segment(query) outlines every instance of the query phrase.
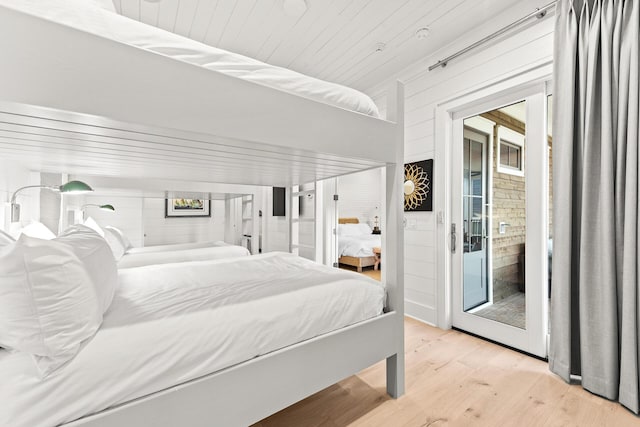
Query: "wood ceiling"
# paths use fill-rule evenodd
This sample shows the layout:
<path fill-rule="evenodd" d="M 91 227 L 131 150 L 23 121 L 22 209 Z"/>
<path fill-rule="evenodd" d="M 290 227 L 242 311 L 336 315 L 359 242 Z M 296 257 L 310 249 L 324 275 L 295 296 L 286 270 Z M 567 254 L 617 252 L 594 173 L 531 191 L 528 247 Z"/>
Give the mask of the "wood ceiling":
<path fill-rule="evenodd" d="M 282 0 L 127 0 L 113 0 L 118 12 L 129 17 L 208 44 L 326 80 L 365 90 L 385 80 L 414 62 L 431 54 L 502 11 L 519 3 L 512 0 L 306 0 L 307 10 L 302 16 L 288 16 L 284 11 Z M 419 41 L 415 31 L 425 27 L 430 29 L 428 37 Z M 385 43 L 383 51 L 375 51 L 378 43 Z"/>

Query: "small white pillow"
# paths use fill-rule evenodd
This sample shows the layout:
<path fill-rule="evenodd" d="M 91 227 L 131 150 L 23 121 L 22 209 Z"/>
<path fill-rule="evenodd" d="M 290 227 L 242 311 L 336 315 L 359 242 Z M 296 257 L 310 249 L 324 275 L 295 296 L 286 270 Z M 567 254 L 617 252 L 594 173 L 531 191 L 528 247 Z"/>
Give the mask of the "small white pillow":
<path fill-rule="evenodd" d="M 110 226 L 105 226 L 105 228 L 104 229 L 113 233 L 114 233 L 121 242 L 125 250 L 125 253 L 131 248 L 133 247 L 129 240 L 120 229 Z"/>
<path fill-rule="evenodd" d="M 84 221 L 83 225 L 93 230 L 97 233 L 102 237 L 106 236 L 105 235 L 105 232 L 97 223 L 93 218 L 89 217 Z"/>
<path fill-rule="evenodd" d="M 111 250 L 105 239 L 99 236 L 94 230 L 82 225 L 76 225 L 69 228 L 60 236 L 53 240 L 65 245 L 72 250 L 82 263 L 88 274 L 90 279 L 89 286 L 93 286 L 101 309 L 101 313 L 105 313 L 111 304 L 118 283 L 117 274 L 117 266 Z"/>
<path fill-rule="evenodd" d="M 12 236 L 5 232 L 1 230 L 0 231 L 0 247 L 12 244 L 16 241 Z"/>
<path fill-rule="evenodd" d="M 90 284 L 91 279 L 82 263 L 68 246 L 54 240 L 49 241 L 22 235 L 15 244 L 0 249 L 0 334 L 0 346 L 31 354 L 41 374 L 45 377 L 74 358 L 82 345 L 93 337 L 102 322 L 102 315 L 95 292 Z"/>
<path fill-rule="evenodd" d="M 358 236 L 362 235 L 371 234 L 372 231 L 369 225 L 365 223 L 361 223 L 357 224 L 338 224 L 338 235 L 347 236 Z"/>
<path fill-rule="evenodd" d="M 107 242 L 112 252 L 114 258 L 116 262 L 122 258 L 126 252 L 121 240 L 117 234 L 111 230 L 105 227 L 105 234 L 104 238 Z"/>
<path fill-rule="evenodd" d="M 27 235 L 27 236 L 45 240 L 50 240 L 56 237 L 54 233 L 48 228 L 40 222 L 35 221 L 22 228 L 18 230 L 13 237 L 18 238 L 23 234 Z"/>
<path fill-rule="evenodd" d="M 117 13 L 114 5 L 112 0 L 93 0 L 92 3 L 94 4 L 101 9 L 102 9 L 106 10 L 110 12 Z"/>

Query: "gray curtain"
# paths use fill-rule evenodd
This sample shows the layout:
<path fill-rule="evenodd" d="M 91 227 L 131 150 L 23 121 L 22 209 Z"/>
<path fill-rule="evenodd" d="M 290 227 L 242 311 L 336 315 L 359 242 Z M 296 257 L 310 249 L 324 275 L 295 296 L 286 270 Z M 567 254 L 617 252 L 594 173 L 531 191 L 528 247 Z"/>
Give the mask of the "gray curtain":
<path fill-rule="evenodd" d="M 618 401 L 636 413 L 640 410 L 639 385 L 639 350 L 640 297 L 638 290 L 638 221 L 638 186 L 639 60 L 640 0 L 558 0 L 556 17 L 554 66 L 553 141 L 554 247 L 551 310 L 551 342 L 549 358 L 551 370 L 569 382 L 571 374 L 582 376 L 582 386 L 593 393 Z"/>

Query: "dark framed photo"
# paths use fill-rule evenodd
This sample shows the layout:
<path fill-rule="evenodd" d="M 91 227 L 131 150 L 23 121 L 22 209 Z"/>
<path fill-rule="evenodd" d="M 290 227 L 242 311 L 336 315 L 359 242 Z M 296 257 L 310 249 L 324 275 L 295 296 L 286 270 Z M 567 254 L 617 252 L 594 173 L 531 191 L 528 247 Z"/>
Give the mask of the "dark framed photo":
<path fill-rule="evenodd" d="M 176 199 L 165 199 L 165 218 L 182 217 L 211 217 L 211 200 L 199 199 L 191 199 L 180 198 Z"/>
<path fill-rule="evenodd" d="M 404 183 L 404 211 L 432 211 L 433 175 L 433 159 L 409 163 L 405 164 Z"/>

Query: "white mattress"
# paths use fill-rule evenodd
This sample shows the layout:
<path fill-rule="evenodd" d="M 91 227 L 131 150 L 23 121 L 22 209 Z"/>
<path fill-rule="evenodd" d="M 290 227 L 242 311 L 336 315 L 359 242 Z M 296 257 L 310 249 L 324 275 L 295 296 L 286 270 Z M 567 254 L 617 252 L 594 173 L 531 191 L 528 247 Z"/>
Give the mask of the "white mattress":
<path fill-rule="evenodd" d="M 227 243 L 222 241 L 205 241 L 201 242 L 198 242 L 175 244 L 157 245 L 141 247 L 131 248 L 127 250 L 127 254 L 134 254 L 171 251 L 196 249 L 201 248 L 227 246 L 231 245 Z"/>
<path fill-rule="evenodd" d="M 338 250 L 339 256 L 362 257 L 368 257 L 373 256 L 373 247 L 381 247 L 381 235 L 366 234 L 368 235 L 348 236 L 338 236 Z"/>
<path fill-rule="evenodd" d="M 378 109 L 373 101 L 366 95 L 354 89 L 314 78 L 283 68 L 270 65 L 247 57 L 210 46 L 163 30 L 96 7 L 89 0 L 0 0 L 0 4 L 70 26 L 81 30 L 144 49 L 228 75 L 278 89 L 301 96 L 372 116 L 379 117 Z"/>
<path fill-rule="evenodd" d="M 329 268 L 290 254 L 271 253 L 236 259 L 161 265 L 122 270 L 119 274 L 120 286 L 101 328 L 91 342 L 66 367 L 42 381 L 38 378 L 34 364 L 28 355 L 0 350 L 0 426 L 31 427 L 57 425 L 207 374 L 272 351 L 382 314 L 385 293 L 381 283 L 351 272 Z"/>
<path fill-rule="evenodd" d="M 249 256 L 251 254 L 246 248 L 234 245 L 228 245 L 229 246 L 209 247 L 191 249 L 170 251 L 142 253 L 126 253 L 117 263 L 118 269 L 127 268 L 139 267 L 158 264 L 179 263 L 193 261 L 202 261 Z"/>

